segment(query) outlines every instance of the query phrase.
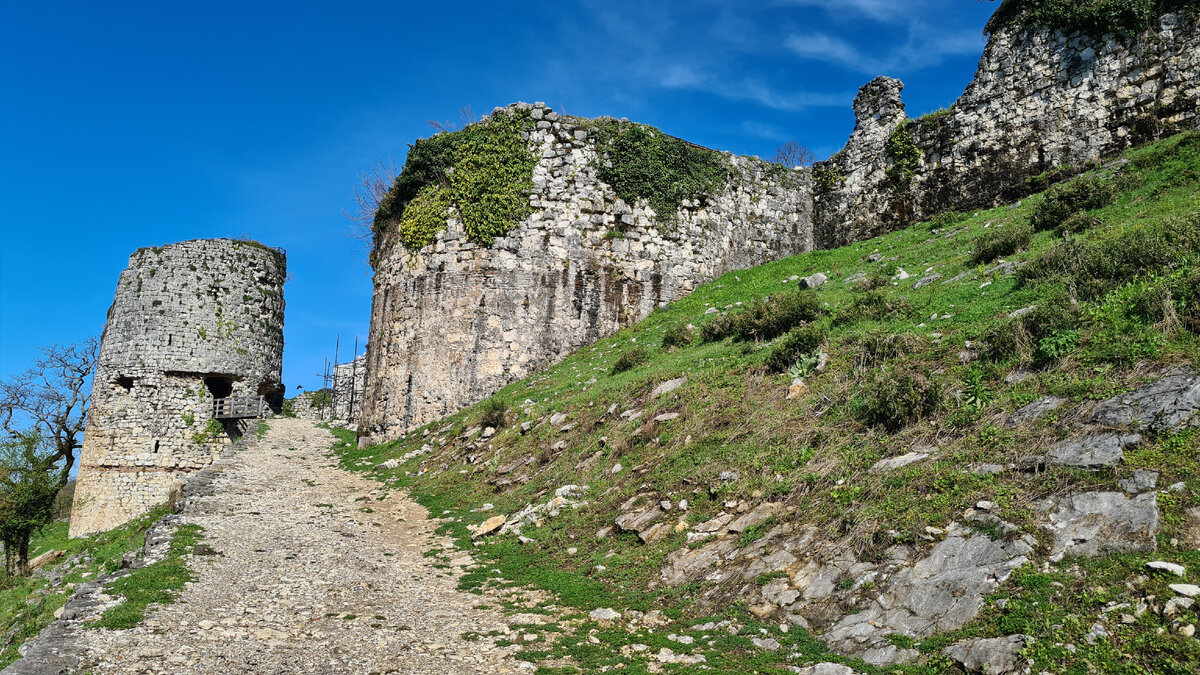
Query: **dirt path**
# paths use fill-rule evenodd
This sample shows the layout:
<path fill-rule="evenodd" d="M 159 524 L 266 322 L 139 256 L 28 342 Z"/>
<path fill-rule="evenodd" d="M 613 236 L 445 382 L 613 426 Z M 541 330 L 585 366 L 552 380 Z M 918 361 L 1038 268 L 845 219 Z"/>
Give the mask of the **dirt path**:
<path fill-rule="evenodd" d="M 140 626 L 127 631 L 86 630 L 89 673 L 517 673 L 527 666 L 511 659 L 487 637 L 464 639 L 463 633 L 507 632 L 502 614 L 492 609 L 477 609 L 486 599 L 456 590 L 455 570 L 435 569 L 423 553 L 448 541 L 431 534 L 434 526 L 420 506 L 394 492 L 380 502 L 379 483 L 339 470 L 326 455 L 333 441 L 331 433 L 303 420 L 274 420 L 267 436 L 227 460 L 210 496 L 198 498 L 184 513 L 184 520 L 205 527 L 205 543 L 222 554 L 198 557 L 191 563 L 198 580 L 184 589 L 176 603 L 154 610 Z M 470 564 L 465 555 L 454 564 Z"/>

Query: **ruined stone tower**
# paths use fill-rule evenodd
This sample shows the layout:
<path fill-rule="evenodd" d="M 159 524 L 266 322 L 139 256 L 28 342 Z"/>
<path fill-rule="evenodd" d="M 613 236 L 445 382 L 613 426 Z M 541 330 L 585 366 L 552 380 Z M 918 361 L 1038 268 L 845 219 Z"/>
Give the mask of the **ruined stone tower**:
<path fill-rule="evenodd" d="M 101 343 L 70 526 L 72 538 L 117 527 L 167 501 L 188 475 L 210 464 L 250 422 L 214 417 L 214 399 L 262 402 L 277 412 L 283 398 L 282 366 L 285 253 L 254 242 L 213 238 L 135 251 L 120 278 Z"/>

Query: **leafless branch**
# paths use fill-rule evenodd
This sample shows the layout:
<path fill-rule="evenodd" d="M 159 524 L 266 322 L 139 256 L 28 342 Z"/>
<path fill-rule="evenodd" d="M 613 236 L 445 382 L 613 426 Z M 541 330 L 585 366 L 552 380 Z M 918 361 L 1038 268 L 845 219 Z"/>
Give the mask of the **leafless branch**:
<path fill-rule="evenodd" d="M 815 159 L 815 155 L 806 147 L 793 140 L 789 140 L 783 144 L 778 148 L 773 161 L 789 168 L 808 166 L 812 164 Z"/>
<path fill-rule="evenodd" d="M 369 169 L 361 174 L 360 179 L 353 192 L 354 205 L 350 211 L 343 209 L 343 214 L 351 223 L 351 236 L 358 239 L 370 240 L 374 233 L 373 227 L 375 215 L 382 201 L 391 189 L 400 170 L 389 157 L 388 160 L 379 159 Z"/>

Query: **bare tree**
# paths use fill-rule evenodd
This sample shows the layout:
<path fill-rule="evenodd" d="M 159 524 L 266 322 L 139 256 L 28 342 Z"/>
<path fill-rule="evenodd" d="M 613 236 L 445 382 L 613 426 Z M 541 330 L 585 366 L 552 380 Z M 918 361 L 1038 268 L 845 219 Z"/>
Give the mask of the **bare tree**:
<path fill-rule="evenodd" d="M 468 105 L 460 108 L 459 113 L 459 122 L 430 120 L 427 120 L 427 124 L 437 132 L 452 132 L 457 131 L 470 124 L 477 122 L 480 118 L 473 110 L 472 106 Z"/>
<path fill-rule="evenodd" d="M 361 174 L 359 182 L 355 187 L 353 193 L 354 207 L 349 211 L 343 209 L 343 215 L 352 223 L 351 234 L 354 238 L 370 240 L 374 233 L 374 219 L 381 203 L 391 189 L 399 172 L 399 170 L 391 159 L 385 160 L 380 159 Z"/>
<path fill-rule="evenodd" d="M 19 574 L 28 574 L 29 537 L 49 520 L 56 494 L 67 484 L 86 425 L 91 381 L 98 354 L 98 341 L 93 337 L 79 344 L 43 348 L 32 369 L 0 382 L 0 426 L 4 433 L 0 458 L 0 537 L 4 542 L 10 569 Z"/>
<path fill-rule="evenodd" d="M 813 163 L 815 156 L 807 147 L 800 144 L 794 140 L 789 140 L 783 144 L 777 149 L 774 162 L 785 166 L 791 168 L 807 166 Z"/>

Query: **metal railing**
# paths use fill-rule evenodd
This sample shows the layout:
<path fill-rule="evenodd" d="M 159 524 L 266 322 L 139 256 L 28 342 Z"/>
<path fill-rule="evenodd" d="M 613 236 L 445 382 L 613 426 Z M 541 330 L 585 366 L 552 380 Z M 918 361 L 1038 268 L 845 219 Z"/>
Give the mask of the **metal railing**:
<path fill-rule="evenodd" d="M 238 398 L 233 397 L 214 399 L 213 404 L 213 417 L 217 419 L 236 419 L 261 417 L 268 408 L 264 395 Z"/>

